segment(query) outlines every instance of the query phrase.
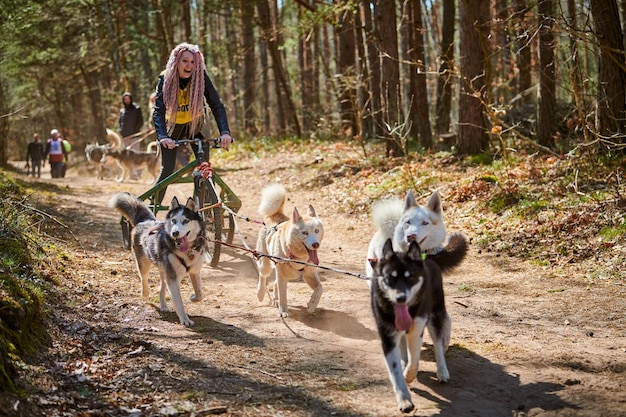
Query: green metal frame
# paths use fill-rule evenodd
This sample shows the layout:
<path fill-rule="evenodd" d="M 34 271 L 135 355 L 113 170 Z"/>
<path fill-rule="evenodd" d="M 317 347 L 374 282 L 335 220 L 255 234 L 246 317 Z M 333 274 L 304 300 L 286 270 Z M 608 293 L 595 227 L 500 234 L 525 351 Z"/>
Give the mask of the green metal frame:
<path fill-rule="evenodd" d="M 192 173 L 197 165 L 197 160 L 194 160 L 170 175 L 139 196 L 138 199 L 143 201 L 150 200 L 149 208 L 155 213 L 162 210 L 168 210 L 169 206 L 156 203 L 156 194 L 164 188 L 174 183 L 193 183 L 194 179 L 192 175 L 184 176 L 187 174 Z M 236 213 L 241 207 L 241 201 L 232 190 L 221 178 L 215 171 L 213 174 L 213 180 L 220 188 L 220 199 L 226 206 Z M 194 188 L 194 195 L 196 191 Z"/>

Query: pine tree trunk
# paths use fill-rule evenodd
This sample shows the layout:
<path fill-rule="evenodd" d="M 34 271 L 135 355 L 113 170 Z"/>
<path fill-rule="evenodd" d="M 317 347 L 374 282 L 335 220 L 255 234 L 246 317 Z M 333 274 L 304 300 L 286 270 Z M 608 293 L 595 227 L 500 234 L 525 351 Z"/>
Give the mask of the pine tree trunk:
<path fill-rule="evenodd" d="M 460 28 L 460 68 L 461 76 L 459 106 L 459 120 L 457 153 L 463 155 L 477 154 L 488 149 L 488 139 L 484 114 L 484 109 L 487 99 L 487 82 L 485 78 L 487 57 L 485 45 L 487 44 L 489 31 L 487 25 L 489 18 L 489 2 L 481 0 L 460 0 L 459 6 Z"/>
<path fill-rule="evenodd" d="M 386 152 L 387 156 L 403 156 L 405 152 L 404 144 L 397 135 L 392 134 L 404 121 L 401 112 L 400 87 L 400 77 L 397 32 L 396 4 L 395 0 L 378 0 L 375 5 L 374 14 L 378 25 L 380 37 L 380 52 L 383 56 L 381 67 L 381 84 L 383 116 L 383 122 L 388 126 L 386 134 L 387 140 Z"/>
<path fill-rule="evenodd" d="M 367 136 L 382 137 L 384 133 L 383 128 L 383 117 L 381 83 L 381 67 L 379 55 L 379 35 L 376 23 L 371 11 L 371 2 L 366 0 L 362 8 L 363 20 L 363 24 L 366 35 L 367 53 L 369 68 L 369 80 L 370 100 L 369 110 L 366 114 L 366 119 L 369 119 L 373 129 L 370 133 L 369 131 Z"/>
<path fill-rule="evenodd" d="M 452 90 L 454 59 L 455 12 L 455 0 L 443 0 L 443 14 L 441 46 L 442 53 L 440 58 L 441 62 L 439 69 L 439 75 L 437 93 L 436 116 L 436 131 L 440 134 L 447 133 L 450 128 Z"/>
<path fill-rule="evenodd" d="M 353 12 L 347 10 L 341 13 L 338 28 L 337 27 L 338 46 L 337 50 L 338 54 L 338 71 L 341 76 L 340 79 L 339 103 L 341 114 L 342 133 L 351 136 L 357 132 L 354 108 L 356 104 L 356 79 L 357 75 L 356 66 L 355 41 L 354 26 L 355 17 Z"/>
<path fill-rule="evenodd" d="M 553 15 L 553 4 L 552 0 L 541 0 L 538 4 L 539 34 L 539 96 L 537 120 L 537 129 L 538 143 L 543 146 L 553 148 L 555 144 L 553 137 L 555 130 L 555 117 L 556 101 L 555 90 L 556 86 L 555 79 L 554 42 L 554 35 L 552 30 L 554 18 Z"/>
<path fill-rule="evenodd" d="M 597 41 L 599 45 L 598 82 L 596 117 L 596 130 L 599 135 L 618 143 L 626 143 L 623 135 L 626 131 L 626 78 L 623 37 L 619 21 L 619 12 L 616 0 L 591 0 L 590 3 Z"/>
<path fill-rule="evenodd" d="M 256 125 L 256 111 L 255 107 L 256 95 L 256 62 L 255 55 L 254 22 L 254 9 L 249 6 L 248 1 L 244 0 L 240 0 L 242 34 L 243 60 L 243 73 L 242 77 L 244 120 L 244 125 L 246 133 L 255 137 L 258 132 Z"/>

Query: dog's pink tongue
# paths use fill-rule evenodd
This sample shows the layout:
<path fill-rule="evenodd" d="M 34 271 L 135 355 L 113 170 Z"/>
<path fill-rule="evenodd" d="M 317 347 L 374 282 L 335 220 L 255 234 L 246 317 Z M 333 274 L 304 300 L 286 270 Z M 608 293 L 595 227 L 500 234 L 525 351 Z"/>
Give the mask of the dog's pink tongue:
<path fill-rule="evenodd" d="M 189 245 L 187 237 L 186 236 L 181 238 L 178 241 L 179 246 L 178 249 L 182 252 L 187 252 L 189 248 Z"/>
<path fill-rule="evenodd" d="M 319 259 L 316 250 L 312 250 L 308 249 L 307 248 L 309 256 L 309 260 L 316 265 L 319 265 Z"/>
<path fill-rule="evenodd" d="M 403 331 L 407 331 L 411 328 L 412 322 L 408 309 L 408 305 L 404 304 L 399 305 L 397 304 L 394 306 L 395 310 L 395 326 L 398 330 Z"/>

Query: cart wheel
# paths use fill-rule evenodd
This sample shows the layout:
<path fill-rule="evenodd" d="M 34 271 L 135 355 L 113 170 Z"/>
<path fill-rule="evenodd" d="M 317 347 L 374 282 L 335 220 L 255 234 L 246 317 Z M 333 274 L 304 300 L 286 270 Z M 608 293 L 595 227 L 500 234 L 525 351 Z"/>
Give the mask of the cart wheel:
<path fill-rule="evenodd" d="M 124 249 L 129 250 L 130 250 L 131 246 L 131 233 L 132 227 L 129 222 L 125 218 L 121 218 L 120 222 L 122 230 L 123 245 Z"/>
<path fill-rule="evenodd" d="M 223 237 L 228 244 L 232 244 L 234 238 L 235 230 L 235 223 L 234 216 L 229 213 L 227 215 L 225 210 L 222 213 L 224 223 L 222 231 Z"/>
<path fill-rule="evenodd" d="M 222 210 L 220 206 L 216 206 L 211 209 L 203 211 L 200 213 L 205 223 L 206 239 L 207 242 L 206 247 L 205 261 L 212 267 L 216 267 L 219 261 L 221 246 L 217 241 L 222 240 Z M 218 200 L 213 188 L 207 181 L 200 181 L 196 198 L 198 207 L 201 208 L 217 204 Z"/>

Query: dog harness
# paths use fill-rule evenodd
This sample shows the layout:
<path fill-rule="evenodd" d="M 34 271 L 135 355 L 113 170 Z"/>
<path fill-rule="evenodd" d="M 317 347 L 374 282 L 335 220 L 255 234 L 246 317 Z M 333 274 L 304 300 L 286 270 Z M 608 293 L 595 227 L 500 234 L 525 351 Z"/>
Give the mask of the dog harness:
<path fill-rule="evenodd" d="M 198 251 L 199 252 L 200 252 L 204 245 L 205 240 L 203 236 L 199 236 L 195 241 L 193 245 L 187 253 L 187 257 L 191 260 L 193 260 L 195 256 L 194 252 Z M 182 257 L 175 255 L 180 262 L 185 268 L 187 272 L 188 272 L 190 268 Z"/>
<path fill-rule="evenodd" d="M 277 232 L 278 230 L 278 226 L 283 222 L 279 223 L 278 223 L 273 226 L 266 229 L 266 238 L 270 236 L 272 234 Z M 289 249 L 288 251 L 288 255 L 289 259 L 297 259 L 296 255 Z M 287 261 L 284 261 L 284 263 L 289 263 L 291 267 L 295 269 L 300 272 L 304 270 L 306 266 L 303 266 L 300 270 L 291 263 Z M 309 259 L 306 260 L 309 261 Z"/>

